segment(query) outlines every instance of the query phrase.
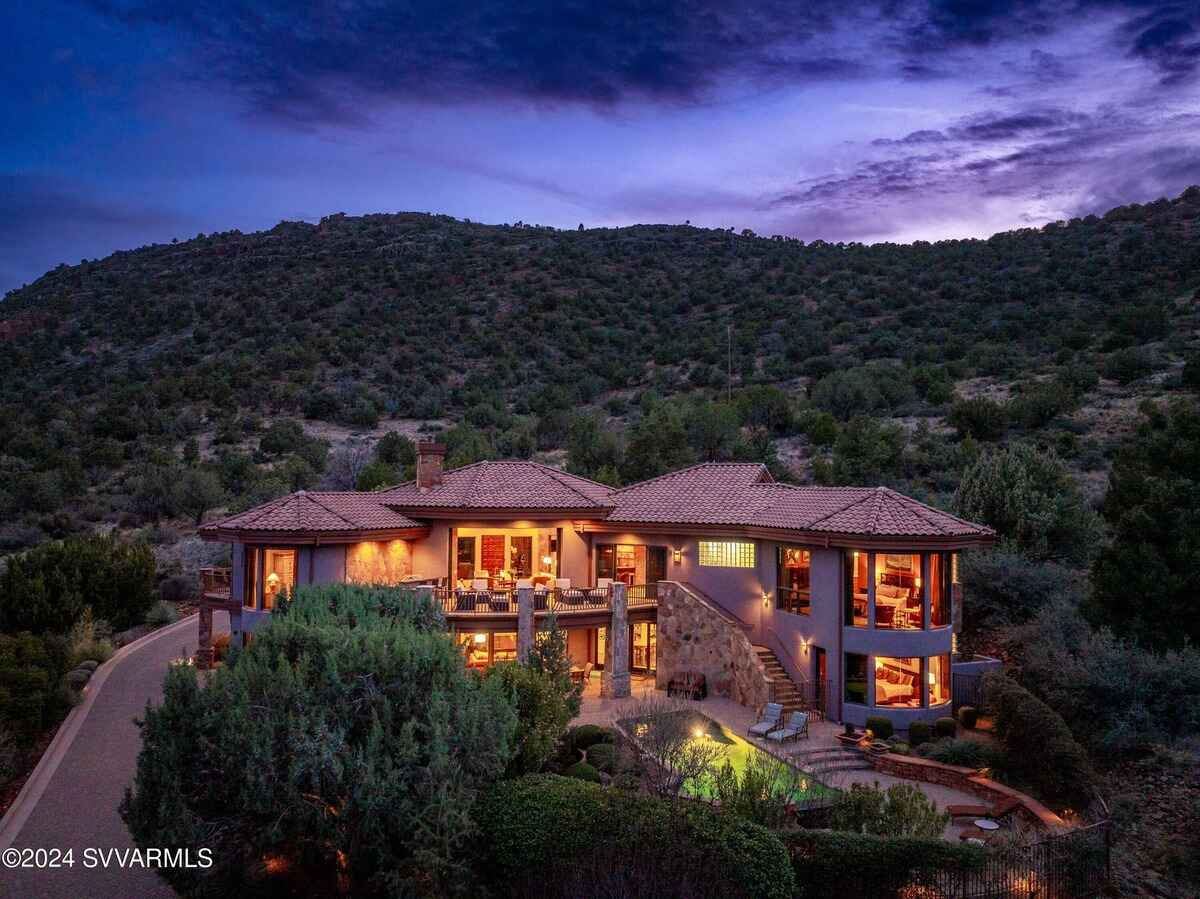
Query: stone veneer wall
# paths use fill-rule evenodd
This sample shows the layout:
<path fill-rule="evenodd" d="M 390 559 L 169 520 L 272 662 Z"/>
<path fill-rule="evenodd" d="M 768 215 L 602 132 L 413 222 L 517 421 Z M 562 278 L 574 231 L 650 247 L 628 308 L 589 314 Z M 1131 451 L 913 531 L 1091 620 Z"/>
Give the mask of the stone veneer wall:
<path fill-rule="evenodd" d="M 664 690 L 672 678 L 686 671 L 704 674 L 709 694 L 727 697 L 743 705 L 759 710 L 769 701 L 770 680 L 749 638 L 736 621 L 698 594 L 675 582 L 660 582 L 658 586 L 657 639 L 657 664 L 656 687 Z"/>
<path fill-rule="evenodd" d="M 1009 799 L 1016 799 L 1020 804 L 1019 813 L 1029 823 L 1051 829 L 1065 828 L 1065 823 L 1059 816 L 1031 797 L 981 775 L 974 769 L 965 767 L 948 765 L 924 758 L 886 753 L 869 757 L 876 771 L 898 777 L 946 786 L 975 795 L 993 804 Z"/>

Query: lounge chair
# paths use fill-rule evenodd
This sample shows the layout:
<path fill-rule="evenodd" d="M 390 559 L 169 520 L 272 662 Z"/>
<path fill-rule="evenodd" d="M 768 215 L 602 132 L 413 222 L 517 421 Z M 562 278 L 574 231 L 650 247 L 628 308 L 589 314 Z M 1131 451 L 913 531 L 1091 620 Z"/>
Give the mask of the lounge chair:
<path fill-rule="evenodd" d="M 767 703 L 764 709 L 762 719 L 749 727 L 748 732 L 749 736 L 766 736 L 772 731 L 779 727 L 783 709 L 781 704 L 775 703 Z"/>
<path fill-rule="evenodd" d="M 808 737 L 808 715 L 803 712 L 793 712 L 789 718 L 786 726 L 767 734 L 767 739 L 782 743 L 798 739 L 802 736 Z"/>

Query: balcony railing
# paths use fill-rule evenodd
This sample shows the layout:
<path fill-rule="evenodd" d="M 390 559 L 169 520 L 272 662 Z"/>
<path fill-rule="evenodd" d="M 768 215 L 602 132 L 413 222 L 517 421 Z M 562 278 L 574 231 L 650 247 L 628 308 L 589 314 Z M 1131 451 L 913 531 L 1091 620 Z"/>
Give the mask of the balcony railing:
<path fill-rule="evenodd" d="M 810 615 L 811 611 L 811 590 L 807 588 L 801 589 L 781 588 L 777 590 L 776 609 L 794 614 Z"/>
<path fill-rule="evenodd" d="M 207 597 L 219 599 L 228 599 L 231 595 L 231 568 L 203 568 L 199 570 L 201 595 Z"/>
<path fill-rule="evenodd" d="M 518 590 L 477 590 L 461 588 L 453 589 L 440 587 L 433 590 L 434 599 L 448 616 L 479 616 L 516 615 L 518 611 Z M 533 594 L 533 607 L 535 614 L 549 613 L 564 614 L 610 610 L 612 592 L 610 587 L 580 587 L 535 590 Z M 657 605 L 657 584 L 630 586 L 627 591 L 627 600 L 629 608 L 645 608 Z"/>

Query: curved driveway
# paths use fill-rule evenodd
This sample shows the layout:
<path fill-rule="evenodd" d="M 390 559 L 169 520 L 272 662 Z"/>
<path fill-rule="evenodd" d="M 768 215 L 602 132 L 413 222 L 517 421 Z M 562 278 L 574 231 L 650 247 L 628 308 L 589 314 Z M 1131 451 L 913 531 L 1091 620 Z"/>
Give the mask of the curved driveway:
<path fill-rule="evenodd" d="M 86 868 L 82 862 L 85 848 L 129 850 L 134 845 L 117 811 L 125 789 L 132 781 L 141 739 L 133 718 L 142 716 L 147 702 L 160 703 L 164 675 L 170 660 L 192 654 L 196 646 L 196 617 L 190 617 L 155 634 L 99 669 L 83 703 L 64 724 L 63 729 L 77 729 L 67 746 L 52 744 L 22 797 L 14 805 L 0 829 L 0 848 L 74 849 L 75 867 L 46 870 L 23 868 L 0 870 L 0 898 L 49 897 L 67 899 L 125 899 L 129 897 L 174 897 L 174 892 L 149 869 L 110 867 Z M 53 756 L 60 760 L 47 781 L 47 766 Z M 45 787 L 36 799 L 29 790 Z M 104 668 L 109 668 L 106 679 L 100 682 Z"/>

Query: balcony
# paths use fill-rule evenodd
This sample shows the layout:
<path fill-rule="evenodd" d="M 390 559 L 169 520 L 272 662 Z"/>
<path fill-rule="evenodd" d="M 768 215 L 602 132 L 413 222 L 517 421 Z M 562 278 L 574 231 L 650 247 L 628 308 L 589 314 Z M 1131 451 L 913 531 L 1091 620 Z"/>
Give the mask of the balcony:
<path fill-rule="evenodd" d="M 439 587 L 433 590 L 434 600 L 448 617 L 491 617 L 518 614 L 518 596 L 516 590 L 492 590 L 452 589 Z M 533 600 L 535 616 L 552 613 L 558 615 L 604 612 L 611 610 L 611 587 L 580 587 L 535 589 Z M 632 585 L 627 588 L 627 603 L 629 610 L 657 607 L 657 584 Z"/>
<path fill-rule="evenodd" d="M 231 568 L 203 568 L 199 570 L 200 580 L 200 591 L 202 598 L 219 601 L 228 601 L 231 597 Z"/>

